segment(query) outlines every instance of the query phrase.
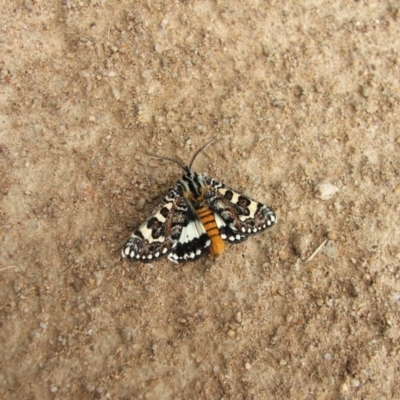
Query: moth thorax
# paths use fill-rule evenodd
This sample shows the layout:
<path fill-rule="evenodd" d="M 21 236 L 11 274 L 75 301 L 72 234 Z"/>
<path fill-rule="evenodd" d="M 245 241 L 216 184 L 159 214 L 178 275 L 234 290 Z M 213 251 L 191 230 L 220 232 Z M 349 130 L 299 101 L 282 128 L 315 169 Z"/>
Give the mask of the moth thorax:
<path fill-rule="evenodd" d="M 186 193 L 185 197 L 190 198 L 196 201 L 202 201 L 206 190 L 205 182 L 202 176 L 192 171 L 190 171 L 184 175 L 180 181 Z"/>

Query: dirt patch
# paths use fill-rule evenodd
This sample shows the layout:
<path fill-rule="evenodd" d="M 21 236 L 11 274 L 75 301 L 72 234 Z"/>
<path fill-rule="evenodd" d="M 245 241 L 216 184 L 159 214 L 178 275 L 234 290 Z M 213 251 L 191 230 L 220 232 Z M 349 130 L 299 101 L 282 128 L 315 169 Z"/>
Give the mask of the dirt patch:
<path fill-rule="evenodd" d="M 339 1 L 335 3 L 314 1 L 288 6 L 281 2 L 175 1 L 47 1 L 27 0 L 3 4 L 0 27 L 0 222 L 1 226 L 0 291 L 0 395 L 6 399 L 94 398 L 103 399 L 356 399 L 399 398 L 400 249 L 399 210 L 400 132 L 399 3 Z M 280 221 L 273 229 L 227 249 L 216 261 L 206 256 L 193 263 L 176 265 L 164 259 L 152 264 L 129 263 L 120 258 L 120 249 L 132 230 L 143 221 L 181 175 L 176 165 L 146 157 L 152 153 L 188 162 L 196 149 L 215 137 L 220 140 L 197 159 L 193 167 L 274 208 Z M 323 246 L 310 261 L 306 261 L 323 242 Z"/>

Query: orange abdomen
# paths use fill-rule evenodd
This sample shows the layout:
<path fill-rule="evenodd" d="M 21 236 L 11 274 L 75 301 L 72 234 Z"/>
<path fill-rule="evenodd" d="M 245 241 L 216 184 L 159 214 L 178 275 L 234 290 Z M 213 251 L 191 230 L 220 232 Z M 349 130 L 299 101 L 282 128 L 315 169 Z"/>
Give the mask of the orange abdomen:
<path fill-rule="evenodd" d="M 221 237 L 220 232 L 215 221 L 214 215 L 212 210 L 206 207 L 202 207 L 198 209 L 197 208 L 196 212 L 200 219 L 203 226 L 204 226 L 207 233 L 210 238 L 211 242 L 211 248 L 210 250 L 211 254 L 215 256 L 220 254 L 224 251 L 225 245 Z"/>

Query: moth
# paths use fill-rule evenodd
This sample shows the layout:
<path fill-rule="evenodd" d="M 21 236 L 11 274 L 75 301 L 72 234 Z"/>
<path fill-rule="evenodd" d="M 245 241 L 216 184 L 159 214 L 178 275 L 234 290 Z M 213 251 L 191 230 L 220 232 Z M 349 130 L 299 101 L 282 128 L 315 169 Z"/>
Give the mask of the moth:
<path fill-rule="evenodd" d="M 215 139 L 202 147 L 193 156 L 189 166 L 185 166 L 180 162 L 170 158 L 162 157 L 151 157 L 174 162 L 185 171 L 182 177 L 153 211 L 147 220 L 142 223 L 132 234 L 123 247 L 122 252 L 123 257 L 133 261 L 150 262 L 165 256 L 171 261 L 177 263 L 196 260 L 202 256 L 208 251 L 215 256 L 221 255 L 225 248 L 225 242 L 236 243 L 244 241 L 247 237 L 272 227 L 277 221 L 277 217 L 271 208 L 246 196 L 207 176 L 193 171 L 192 166 L 198 154 L 215 141 Z"/>

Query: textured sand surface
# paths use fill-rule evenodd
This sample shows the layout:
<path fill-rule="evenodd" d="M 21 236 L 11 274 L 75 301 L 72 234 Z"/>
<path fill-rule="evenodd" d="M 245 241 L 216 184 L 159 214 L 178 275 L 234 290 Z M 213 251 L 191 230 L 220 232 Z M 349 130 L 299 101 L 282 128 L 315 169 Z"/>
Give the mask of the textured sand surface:
<path fill-rule="evenodd" d="M 20 0 L 1 3 L 0 30 L 0 393 L 1 399 L 400 399 L 400 233 L 399 222 L 400 208 L 400 1 L 304 1 L 286 5 L 279 1 L 192 1 Z M 206 256 L 191 264 L 175 265 L 163 259 L 152 264 L 131 264 L 120 257 L 120 249 L 132 230 L 142 222 L 182 174 L 175 164 L 147 158 L 148 153 L 189 161 L 196 149 L 215 137 L 220 140 L 199 156 L 193 167 L 274 208 L 280 221 L 273 229 L 227 249 L 216 261 Z M 322 243 L 319 253 L 305 262 Z"/>

